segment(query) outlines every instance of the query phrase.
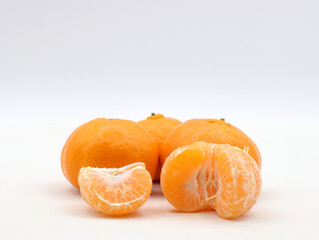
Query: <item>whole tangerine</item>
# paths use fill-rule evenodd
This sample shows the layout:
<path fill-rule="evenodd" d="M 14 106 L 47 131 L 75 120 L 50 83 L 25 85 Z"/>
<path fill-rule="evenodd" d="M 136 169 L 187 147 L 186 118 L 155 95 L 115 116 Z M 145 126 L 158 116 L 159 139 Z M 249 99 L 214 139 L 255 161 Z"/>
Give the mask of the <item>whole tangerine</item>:
<path fill-rule="evenodd" d="M 142 120 L 137 123 L 141 125 L 150 133 L 151 137 L 152 136 L 158 147 L 159 152 L 160 154 L 162 144 L 170 134 L 174 128 L 181 124 L 182 122 L 176 119 L 168 117 L 166 117 L 162 114 L 158 114 L 152 113 L 146 120 Z M 157 172 L 155 178 L 155 180 L 159 180 L 160 176 L 160 173 L 162 166 L 159 160 L 159 163 Z M 158 160 L 159 158 L 160 160 L 160 155 L 159 153 Z"/>
<path fill-rule="evenodd" d="M 143 162 L 153 179 L 156 173 L 158 162 L 158 149 L 156 144 L 150 134 L 140 125 L 130 120 L 97 118 L 78 127 L 68 138 L 63 148 L 61 155 L 61 166 L 64 175 L 71 184 L 79 189 L 78 180 L 78 176 L 79 172 L 82 167 L 115 168 L 119 168 L 135 162 Z"/>
<path fill-rule="evenodd" d="M 193 119 L 185 122 L 174 129 L 162 145 L 161 147 L 160 158 L 161 164 L 163 164 L 168 156 L 177 148 L 194 143 L 198 141 L 203 141 L 208 143 L 223 144 L 228 144 L 248 151 L 248 153 L 256 162 L 260 169 L 262 161 L 259 149 L 253 141 L 243 132 L 239 129 L 229 123 L 225 122 L 224 119 L 219 120 L 215 119 Z"/>

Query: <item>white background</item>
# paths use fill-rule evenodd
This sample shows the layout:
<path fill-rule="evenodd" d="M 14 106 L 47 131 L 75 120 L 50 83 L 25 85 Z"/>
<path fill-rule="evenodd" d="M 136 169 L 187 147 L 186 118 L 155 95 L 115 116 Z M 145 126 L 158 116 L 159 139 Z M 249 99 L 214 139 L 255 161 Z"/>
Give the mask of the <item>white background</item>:
<path fill-rule="evenodd" d="M 163 1 L 70 1 L 66 0 L 46 1 L 24 1 L 0 0 L 0 84 L 1 123 L 47 122 L 89 120 L 98 116 L 129 118 L 138 120 L 155 111 L 179 118 L 208 117 L 224 117 L 233 121 L 242 120 L 296 122 L 319 122 L 319 109 L 314 107 L 319 104 L 319 5 L 318 1 Z"/>
<path fill-rule="evenodd" d="M 317 223 L 319 195 L 318 163 L 319 105 L 319 1 L 188 1 L 127 1 L 64 1 L 24 1 L 0 0 L 0 158 L 2 169 L 0 190 L 0 239 L 86 239 L 91 235 L 94 239 L 136 237 L 148 239 L 187 237 L 191 238 L 206 237 L 251 239 L 262 238 L 319 239 Z M 226 221 L 217 217 L 215 213 L 182 214 L 174 212 L 172 208 L 159 193 L 155 193 L 143 207 L 132 216 L 122 219 L 107 218 L 93 212 L 64 178 L 60 170 L 59 155 L 67 136 L 80 124 L 97 117 L 124 118 L 139 121 L 152 112 L 157 112 L 183 120 L 206 117 L 215 118 L 223 117 L 246 132 L 259 145 L 263 158 L 263 191 L 255 207 L 245 216 L 235 221 Z"/>

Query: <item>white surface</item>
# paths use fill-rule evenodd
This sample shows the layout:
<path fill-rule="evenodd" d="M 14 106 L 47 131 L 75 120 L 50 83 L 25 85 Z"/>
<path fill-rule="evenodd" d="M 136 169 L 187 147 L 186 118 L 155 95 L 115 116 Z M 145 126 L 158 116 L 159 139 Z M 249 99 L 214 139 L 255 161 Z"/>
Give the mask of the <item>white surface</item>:
<path fill-rule="evenodd" d="M 158 186 L 145 205 L 133 214 L 123 218 L 110 218 L 96 212 L 83 201 L 79 193 L 65 179 L 60 168 L 59 156 L 63 145 L 67 137 L 78 124 L 40 125 L 0 127 L 1 172 L 0 177 L 1 184 L 0 189 L 0 239 L 55 239 L 197 239 L 319 239 L 318 221 L 319 209 L 319 160 L 318 148 L 319 144 L 319 126 L 251 123 L 243 123 L 238 126 L 252 137 L 260 148 L 263 158 L 262 174 L 263 178 L 263 185 L 261 195 L 255 207 L 249 212 L 236 220 L 225 220 L 217 216 L 214 212 L 194 213 L 179 213 L 169 204 L 159 192 Z"/>

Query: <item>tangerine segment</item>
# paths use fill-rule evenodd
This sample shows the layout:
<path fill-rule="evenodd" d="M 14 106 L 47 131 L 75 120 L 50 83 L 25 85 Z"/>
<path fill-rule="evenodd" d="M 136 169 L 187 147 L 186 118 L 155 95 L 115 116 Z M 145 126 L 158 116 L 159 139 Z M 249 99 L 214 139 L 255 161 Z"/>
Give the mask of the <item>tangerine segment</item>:
<path fill-rule="evenodd" d="M 228 145 L 217 145 L 214 159 L 216 163 L 219 177 L 219 186 L 218 193 L 216 196 L 216 210 L 219 215 L 225 218 L 235 218 L 251 209 L 256 202 L 261 189 L 261 177 L 259 169 L 257 165 L 250 155 L 247 152 L 235 147 Z"/>
<path fill-rule="evenodd" d="M 134 211 L 143 205 L 150 195 L 152 187 L 152 179 L 150 173 L 145 168 L 145 163 L 138 162 L 119 168 L 100 168 L 84 167 L 80 169 L 78 180 L 82 197 L 87 203 L 95 209 L 107 215 L 122 215 L 130 213 Z"/>
<path fill-rule="evenodd" d="M 196 143 L 176 149 L 166 160 L 163 166 L 161 177 L 161 186 L 164 195 L 169 202 L 180 211 L 191 212 L 203 210 L 216 210 L 218 215 L 225 218 L 235 218 L 248 211 L 255 203 L 259 195 L 261 187 L 261 178 L 258 166 L 252 157 L 245 151 L 235 147 L 225 144 L 214 144 L 202 142 L 196 142 Z"/>
<path fill-rule="evenodd" d="M 202 164 L 203 159 L 205 154 L 203 150 L 199 148 L 183 147 L 176 151 L 171 154 L 167 160 L 169 164 L 165 164 L 166 168 L 162 168 L 161 177 L 161 185 L 164 195 L 168 201 L 178 209 L 183 211 L 190 212 L 195 211 L 201 208 L 201 200 L 200 195 L 198 191 L 197 176 Z"/>

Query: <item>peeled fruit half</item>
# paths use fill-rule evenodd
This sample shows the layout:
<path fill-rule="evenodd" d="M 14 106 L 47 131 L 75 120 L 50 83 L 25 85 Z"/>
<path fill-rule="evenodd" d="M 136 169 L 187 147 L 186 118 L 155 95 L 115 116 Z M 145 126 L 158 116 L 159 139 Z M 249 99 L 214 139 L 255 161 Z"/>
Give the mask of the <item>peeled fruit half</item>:
<path fill-rule="evenodd" d="M 102 168 L 82 167 L 79 173 L 78 181 L 82 197 L 87 203 L 95 209 L 105 214 L 114 216 L 128 214 L 134 211 L 143 205 L 149 197 L 152 189 L 152 179 L 150 173 L 145 168 L 145 163 L 138 162 L 119 168 Z"/>
<path fill-rule="evenodd" d="M 258 166 L 255 161 L 245 150 L 226 144 L 216 144 L 201 142 L 197 142 L 177 149 L 171 153 L 164 163 L 161 174 L 161 188 L 166 199 L 176 208 L 181 211 L 188 212 L 193 212 L 203 210 L 216 210 L 217 214 L 223 218 L 232 219 L 238 217 L 252 208 L 256 202 L 261 189 L 261 176 Z"/>

